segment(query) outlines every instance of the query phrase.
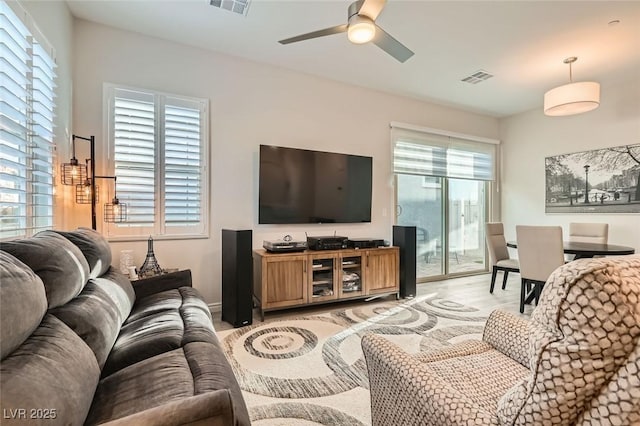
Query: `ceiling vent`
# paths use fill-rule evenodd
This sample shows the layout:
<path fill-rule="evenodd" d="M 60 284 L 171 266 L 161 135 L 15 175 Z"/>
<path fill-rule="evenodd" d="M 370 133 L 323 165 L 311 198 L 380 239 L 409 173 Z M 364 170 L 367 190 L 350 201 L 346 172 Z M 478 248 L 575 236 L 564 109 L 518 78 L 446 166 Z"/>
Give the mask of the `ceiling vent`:
<path fill-rule="evenodd" d="M 249 6 L 250 0 L 210 0 L 210 5 L 216 7 L 246 16 Z"/>
<path fill-rule="evenodd" d="M 487 80 L 493 77 L 493 75 L 483 70 L 480 70 L 460 80 L 464 82 L 472 84 L 476 84 Z"/>

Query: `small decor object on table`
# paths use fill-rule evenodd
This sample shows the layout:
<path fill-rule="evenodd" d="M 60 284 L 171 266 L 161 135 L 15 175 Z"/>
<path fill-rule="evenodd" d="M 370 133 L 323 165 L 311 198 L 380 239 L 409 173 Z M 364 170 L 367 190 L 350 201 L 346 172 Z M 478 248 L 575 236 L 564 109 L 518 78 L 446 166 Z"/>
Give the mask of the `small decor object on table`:
<path fill-rule="evenodd" d="M 128 274 L 129 278 L 131 281 L 135 281 L 139 279 L 138 273 L 137 272 L 135 266 L 130 266 L 129 269 Z"/>
<path fill-rule="evenodd" d="M 120 254 L 120 272 L 123 274 L 129 274 L 131 265 L 132 266 L 134 266 L 133 261 L 133 250 L 122 250 Z"/>
<path fill-rule="evenodd" d="M 154 276 L 162 274 L 162 269 L 158 263 L 154 253 L 153 246 L 153 240 L 151 235 L 148 240 L 148 251 L 145 260 L 138 273 L 140 278 L 145 278 Z"/>

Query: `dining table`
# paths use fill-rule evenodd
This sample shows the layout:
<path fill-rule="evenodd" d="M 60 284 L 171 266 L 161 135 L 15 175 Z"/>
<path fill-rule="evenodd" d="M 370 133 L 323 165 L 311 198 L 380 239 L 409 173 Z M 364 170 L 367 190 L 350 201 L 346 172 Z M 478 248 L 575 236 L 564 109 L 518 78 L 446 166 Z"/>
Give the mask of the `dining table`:
<path fill-rule="evenodd" d="M 627 246 L 601 243 L 583 242 L 564 241 L 563 244 L 564 253 L 576 255 L 574 259 L 587 258 L 591 258 L 595 256 L 606 256 L 629 255 L 635 253 L 635 248 Z M 506 246 L 513 248 L 517 248 L 517 241 L 508 241 Z"/>

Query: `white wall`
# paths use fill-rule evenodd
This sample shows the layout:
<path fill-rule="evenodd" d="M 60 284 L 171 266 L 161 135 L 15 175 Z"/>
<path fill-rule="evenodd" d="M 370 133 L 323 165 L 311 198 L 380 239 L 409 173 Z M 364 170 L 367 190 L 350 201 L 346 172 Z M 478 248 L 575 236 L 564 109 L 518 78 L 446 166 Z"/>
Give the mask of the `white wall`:
<path fill-rule="evenodd" d="M 548 117 L 543 115 L 542 108 L 500 120 L 500 138 L 503 144 L 502 173 L 502 218 L 507 239 L 515 239 L 515 226 L 519 224 L 542 225 L 561 225 L 566 235 L 569 222 L 609 222 L 609 243 L 633 246 L 640 253 L 640 214 L 545 214 L 545 157 L 608 147 L 640 143 L 640 75 L 634 80 L 620 82 L 614 86 L 601 86 L 601 106 L 597 109 L 580 115 L 564 117 Z"/>
<path fill-rule="evenodd" d="M 153 248 L 162 267 L 192 268 L 195 284 L 210 303 L 220 301 L 221 254 L 220 233 L 221 228 L 253 229 L 254 248 L 262 247 L 262 240 L 279 238 L 288 233 L 295 238 L 304 238 L 305 231 L 312 235 L 332 233 L 354 237 L 373 237 L 390 239 L 393 220 L 393 191 L 391 183 L 390 121 L 398 121 L 491 138 L 498 137 L 498 121 L 492 118 L 347 85 L 311 76 L 111 28 L 81 20 L 75 20 L 74 132 L 83 135 L 97 135 L 99 144 L 103 142 L 102 88 L 104 81 L 210 99 L 211 113 L 211 239 L 185 241 L 156 241 Z M 372 224 L 269 226 L 257 224 L 257 188 L 258 148 L 260 143 L 372 156 L 374 163 Z M 112 243 L 115 264 L 121 249 L 134 249 L 137 264 L 142 264 L 146 250 L 146 242 Z M 69 213 L 75 214 L 74 225 L 89 225 L 89 213 L 75 206 Z"/>
<path fill-rule="evenodd" d="M 69 161 L 71 131 L 72 107 L 73 35 L 73 18 L 65 2 L 54 1 L 24 1 L 20 3 L 31 16 L 42 34 L 55 49 L 56 53 L 57 75 L 56 85 L 57 103 L 54 138 L 57 150 L 57 163 Z M 71 187 L 57 185 L 56 190 L 54 216 L 55 226 L 60 229 L 69 229 L 69 225 L 63 212 L 71 206 Z M 56 164 L 56 173 L 58 168 Z"/>

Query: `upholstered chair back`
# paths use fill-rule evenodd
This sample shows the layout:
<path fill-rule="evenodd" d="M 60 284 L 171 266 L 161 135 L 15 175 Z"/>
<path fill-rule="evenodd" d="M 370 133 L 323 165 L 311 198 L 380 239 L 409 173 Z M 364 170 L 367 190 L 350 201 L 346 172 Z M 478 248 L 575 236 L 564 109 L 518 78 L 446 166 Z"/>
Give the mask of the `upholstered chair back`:
<path fill-rule="evenodd" d="M 608 240 L 608 224 L 604 223 L 570 223 L 569 228 L 569 241 L 576 242 L 583 242 L 607 244 Z"/>
<path fill-rule="evenodd" d="M 498 402 L 498 416 L 501 424 L 520 425 L 542 424 L 565 425 L 640 425 L 640 255 L 572 261 L 557 269 L 549 278 L 542 292 L 539 304 L 533 312 L 529 326 L 529 366 L 531 373 L 507 392 Z"/>
<path fill-rule="evenodd" d="M 503 224 L 498 222 L 486 223 L 486 237 L 487 247 L 489 252 L 491 265 L 495 265 L 498 261 L 511 258 L 510 257 L 506 244 Z"/>
<path fill-rule="evenodd" d="M 556 268 L 564 264 L 564 256 L 562 234 L 562 228 L 558 226 L 525 226 L 520 225 L 516 226 L 518 258 L 520 266 L 520 273 L 522 278 L 536 281 L 545 282 Z"/>

